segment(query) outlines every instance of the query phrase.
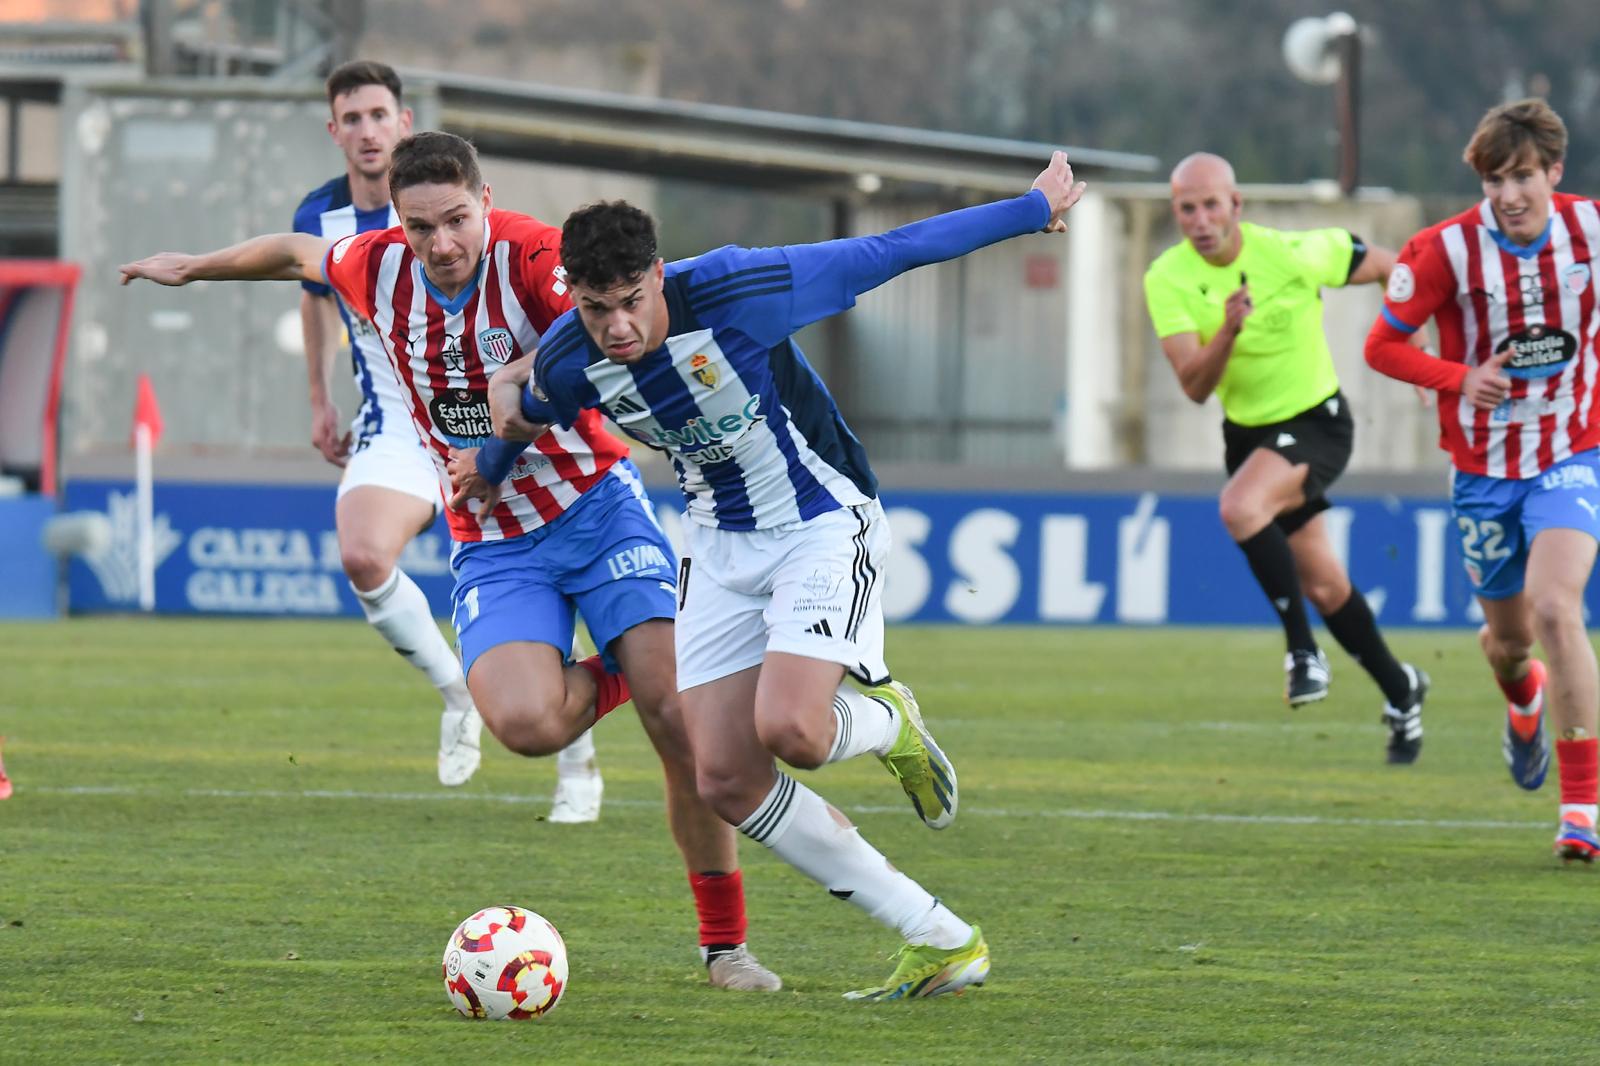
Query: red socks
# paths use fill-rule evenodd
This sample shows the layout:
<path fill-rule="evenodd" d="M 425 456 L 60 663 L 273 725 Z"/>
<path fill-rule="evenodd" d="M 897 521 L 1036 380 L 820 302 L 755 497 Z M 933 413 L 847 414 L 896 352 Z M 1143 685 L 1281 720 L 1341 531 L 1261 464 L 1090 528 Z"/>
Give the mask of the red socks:
<path fill-rule="evenodd" d="M 701 947 L 719 946 L 734 947 L 745 942 L 747 927 L 741 871 L 736 870 L 730 873 L 710 872 L 689 874 L 689 881 L 694 895 L 699 924 Z"/>
<path fill-rule="evenodd" d="M 1597 773 L 1597 756 L 1600 752 L 1600 739 L 1590 738 L 1581 740 L 1557 740 L 1555 744 L 1560 782 L 1561 805 L 1594 806 L 1600 798 L 1600 777 Z"/>
<path fill-rule="evenodd" d="M 613 674 L 606 671 L 599 654 L 585 659 L 577 661 L 576 665 L 586 670 L 594 680 L 597 686 L 596 711 L 595 718 L 596 722 L 618 706 L 632 698 L 625 678 L 620 674 Z"/>
<path fill-rule="evenodd" d="M 1508 682 L 1495 675 L 1496 682 L 1509 701 L 1521 707 L 1526 707 L 1533 702 L 1543 684 L 1546 674 L 1543 664 L 1537 660 L 1532 660 L 1528 671 L 1520 680 Z"/>

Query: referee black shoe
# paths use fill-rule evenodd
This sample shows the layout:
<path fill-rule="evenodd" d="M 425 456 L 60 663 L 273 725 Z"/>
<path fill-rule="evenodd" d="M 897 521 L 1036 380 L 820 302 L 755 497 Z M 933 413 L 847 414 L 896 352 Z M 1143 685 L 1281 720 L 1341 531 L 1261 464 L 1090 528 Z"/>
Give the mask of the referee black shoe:
<path fill-rule="evenodd" d="M 1422 748 L 1423 728 L 1421 716 L 1423 704 L 1431 680 L 1424 671 L 1409 664 L 1402 664 L 1402 668 L 1411 680 L 1411 693 L 1407 707 L 1400 709 L 1386 703 L 1381 717 L 1390 732 L 1387 748 L 1387 763 L 1406 766 L 1416 761 Z"/>
<path fill-rule="evenodd" d="M 1325 656 L 1319 651 L 1291 651 L 1285 658 L 1286 682 L 1286 701 L 1292 708 L 1326 699 L 1331 679 L 1331 669 Z"/>

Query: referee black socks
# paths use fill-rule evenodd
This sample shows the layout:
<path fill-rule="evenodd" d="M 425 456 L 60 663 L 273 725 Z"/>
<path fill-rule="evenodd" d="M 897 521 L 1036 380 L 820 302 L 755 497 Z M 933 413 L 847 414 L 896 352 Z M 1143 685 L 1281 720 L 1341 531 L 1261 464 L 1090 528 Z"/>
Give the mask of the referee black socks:
<path fill-rule="evenodd" d="M 1388 648 L 1367 602 L 1362 594 L 1353 587 L 1345 604 L 1336 611 L 1323 616 L 1327 628 L 1343 649 L 1365 669 L 1381 689 L 1390 706 L 1405 710 L 1413 700 L 1410 678 Z"/>
<path fill-rule="evenodd" d="M 1317 648 L 1306 613 L 1300 586 L 1287 536 L 1276 523 L 1269 523 L 1265 528 L 1245 541 L 1238 542 L 1257 581 L 1278 614 L 1286 636 L 1288 650 L 1315 653 Z"/>

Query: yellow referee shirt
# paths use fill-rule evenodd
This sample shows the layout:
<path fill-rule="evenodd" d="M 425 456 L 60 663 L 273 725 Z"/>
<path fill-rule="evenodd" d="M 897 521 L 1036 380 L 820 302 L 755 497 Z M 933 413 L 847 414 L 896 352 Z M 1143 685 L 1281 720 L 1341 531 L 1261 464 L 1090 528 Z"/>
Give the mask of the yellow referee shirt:
<path fill-rule="evenodd" d="M 1321 287 L 1343 287 L 1350 273 L 1353 239 L 1348 231 L 1335 228 L 1304 231 L 1282 231 L 1241 222 L 1242 247 L 1237 259 L 1223 268 L 1211 265 L 1186 240 L 1155 259 L 1143 278 L 1147 304 L 1158 338 L 1195 332 L 1207 344 L 1223 325 L 1225 299 L 1240 286 L 1240 273 L 1246 274 L 1254 308 L 1243 324 L 1216 390 L 1228 420 L 1241 425 L 1258 426 L 1279 422 L 1314 406 L 1338 390 L 1338 381 L 1323 329 Z"/>

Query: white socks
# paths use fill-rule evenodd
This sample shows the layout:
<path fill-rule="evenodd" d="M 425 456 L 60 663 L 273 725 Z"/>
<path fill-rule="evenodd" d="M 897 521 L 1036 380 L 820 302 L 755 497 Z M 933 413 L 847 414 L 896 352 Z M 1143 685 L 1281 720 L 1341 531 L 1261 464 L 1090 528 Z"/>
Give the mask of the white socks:
<path fill-rule="evenodd" d="M 822 885 L 834 896 L 851 902 L 882 923 L 898 930 L 908 942 L 948 949 L 962 946 L 971 938 L 972 929 L 913 880 L 890 865 L 884 856 L 863 839 L 852 824 L 814 792 L 779 770 L 776 784 L 756 810 L 737 828 Z"/>
<path fill-rule="evenodd" d="M 558 775 L 587 777 L 595 772 L 595 747 L 591 727 L 574 740 L 557 755 Z"/>
<path fill-rule="evenodd" d="M 1588 825 L 1593 826 L 1600 824 L 1597 820 L 1600 816 L 1600 806 L 1592 804 L 1568 804 L 1564 803 L 1560 805 L 1558 817 L 1563 820 L 1567 819 L 1569 815 L 1576 814 L 1586 818 Z"/>
<path fill-rule="evenodd" d="M 351 586 L 361 604 L 367 619 L 402 656 L 424 673 L 445 698 L 447 708 L 460 709 L 472 706 L 459 659 L 443 636 L 421 589 L 397 567 L 378 588 L 366 592 Z"/>
<path fill-rule="evenodd" d="M 833 743 L 825 762 L 834 763 L 871 751 L 879 755 L 887 754 L 899 735 L 900 715 L 891 704 L 865 695 L 847 684 L 841 684 L 833 699 L 833 709 L 836 727 Z"/>

